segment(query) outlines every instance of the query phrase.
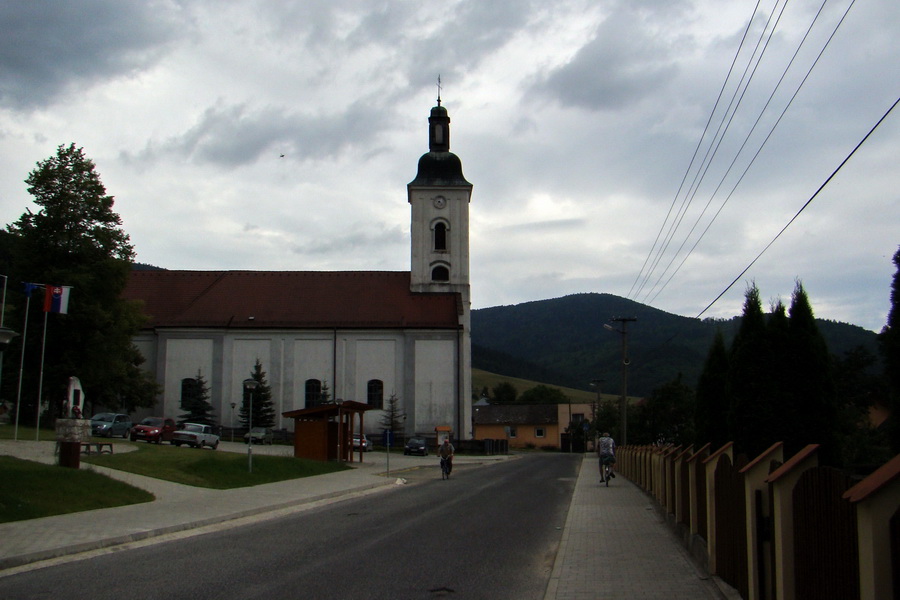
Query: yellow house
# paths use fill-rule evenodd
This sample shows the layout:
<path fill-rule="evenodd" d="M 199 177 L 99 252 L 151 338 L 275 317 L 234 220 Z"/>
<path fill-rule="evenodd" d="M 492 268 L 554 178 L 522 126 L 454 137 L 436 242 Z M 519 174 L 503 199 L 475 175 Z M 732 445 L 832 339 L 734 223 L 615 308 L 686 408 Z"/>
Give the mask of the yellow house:
<path fill-rule="evenodd" d="M 558 447 L 559 431 L 556 405 L 487 405 L 473 407 L 474 438 L 479 440 L 488 439 L 507 439 L 510 448 L 543 447 Z"/>
<path fill-rule="evenodd" d="M 503 439 L 508 440 L 510 448 L 543 447 L 562 448 L 562 435 L 570 422 L 577 424 L 589 421 L 592 413 L 590 404 L 567 404 L 529 405 L 475 405 L 473 409 L 473 424 L 474 438 L 479 440 L 490 439 Z"/>

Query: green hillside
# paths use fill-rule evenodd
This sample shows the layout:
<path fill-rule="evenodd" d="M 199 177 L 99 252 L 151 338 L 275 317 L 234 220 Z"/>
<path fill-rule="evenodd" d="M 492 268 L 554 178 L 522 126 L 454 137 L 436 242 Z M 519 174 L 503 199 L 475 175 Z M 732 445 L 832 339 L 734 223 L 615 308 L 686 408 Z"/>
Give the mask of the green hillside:
<path fill-rule="evenodd" d="M 602 391 L 617 394 L 621 388 L 622 334 L 603 328 L 615 317 L 634 317 L 638 320 L 628 324 L 628 396 L 647 396 L 656 388 L 681 374 L 688 385 L 695 385 L 716 330 L 721 329 L 728 345 L 740 322 L 738 317 L 729 320 L 697 319 L 672 314 L 609 294 L 577 294 L 560 298 L 472 311 L 473 367 L 510 378 L 518 378 L 592 393 L 590 382 L 596 379 L 604 380 Z M 861 345 L 877 357 L 876 334 L 855 325 L 819 320 L 819 327 L 832 353 L 841 356 L 849 350 Z"/>
<path fill-rule="evenodd" d="M 498 384 L 506 381 L 516 388 L 518 395 L 539 385 L 547 385 L 558 388 L 575 403 L 591 403 L 597 399 L 597 394 L 593 392 L 549 384 L 541 382 L 506 376 L 474 368 L 472 369 L 473 389 L 478 396 L 485 387 L 490 391 Z M 601 400 L 616 400 L 620 395 L 603 393 L 601 388 Z"/>

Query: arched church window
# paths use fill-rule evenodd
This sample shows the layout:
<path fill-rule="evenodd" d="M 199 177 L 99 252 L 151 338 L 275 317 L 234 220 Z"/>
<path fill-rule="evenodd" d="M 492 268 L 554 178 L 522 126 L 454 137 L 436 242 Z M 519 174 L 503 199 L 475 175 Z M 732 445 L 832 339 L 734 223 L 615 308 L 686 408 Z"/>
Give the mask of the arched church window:
<path fill-rule="evenodd" d="M 384 386 L 381 380 L 374 379 L 368 381 L 367 388 L 367 402 L 373 409 L 382 409 L 384 402 L 383 392 Z"/>
<path fill-rule="evenodd" d="M 322 381 L 315 379 L 308 379 L 305 383 L 305 404 L 307 408 L 313 407 L 323 403 L 322 394 Z"/>
<path fill-rule="evenodd" d="M 439 282 L 448 282 L 450 278 L 449 275 L 449 269 L 444 266 L 437 266 L 432 269 L 432 281 Z"/>
<path fill-rule="evenodd" d="M 434 228 L 434 251 L 447 251 L 447 228 L 446 224 L 438 222 Z"/>
<path fill-rule="evenodd" d="M 181 386 L 180 409 L 189 410 L 194 403 L 199 397 L 200 391 L 199 381 L 193 378 L 186 378 L 181 380 Z"/>

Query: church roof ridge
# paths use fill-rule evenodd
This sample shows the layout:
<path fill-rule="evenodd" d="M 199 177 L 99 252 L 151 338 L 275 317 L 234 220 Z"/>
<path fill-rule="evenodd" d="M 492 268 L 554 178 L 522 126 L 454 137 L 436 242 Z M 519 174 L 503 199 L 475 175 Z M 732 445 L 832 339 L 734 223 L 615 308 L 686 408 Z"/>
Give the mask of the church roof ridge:
<path fill-rule="evenodd" d="M 415 293 L 410 290 L 410 273 L 401 271 L 238 271 L 132 271 L 123 297 L 143 301 L 145 314 L 150 318 L 144 328 L 175 327 L 286 328 L 415 328 L 458 329 L 457 293 Z"/>

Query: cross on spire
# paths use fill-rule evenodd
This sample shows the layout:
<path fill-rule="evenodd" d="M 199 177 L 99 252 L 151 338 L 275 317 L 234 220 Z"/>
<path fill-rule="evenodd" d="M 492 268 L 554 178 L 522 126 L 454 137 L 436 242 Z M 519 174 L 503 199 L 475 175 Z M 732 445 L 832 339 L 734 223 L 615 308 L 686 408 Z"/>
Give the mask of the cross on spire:
<path fill-rule="evenodd" d="M 442 88 L 441 83 L 441 78 L 440 74 L 438 75 L 437 86 L 438 90 L 437 103 L 438 106 L 441 106 L 441 92 Z"/>

